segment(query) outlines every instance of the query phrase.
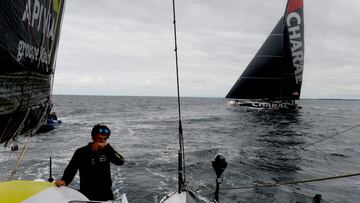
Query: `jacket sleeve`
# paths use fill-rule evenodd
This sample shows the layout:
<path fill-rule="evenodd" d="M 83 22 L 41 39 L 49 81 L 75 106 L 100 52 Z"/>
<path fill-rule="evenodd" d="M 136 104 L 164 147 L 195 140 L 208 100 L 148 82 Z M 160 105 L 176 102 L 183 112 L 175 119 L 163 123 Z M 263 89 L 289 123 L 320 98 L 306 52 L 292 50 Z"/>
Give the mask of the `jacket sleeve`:
<path fill-rule="evenodd" d="M 79 159 L 79 151 L 77 150 L 74 154 L 72 158 L 64 171 L 64 173 L 61 179 L 65 181 L 66 185 L 70 184 L 73 179 L 75 176 L 79 168 L 79 164 L 78 166 L 80 160 Z"/>
<path fill-rule="evenodd" d="M 123 165 L 124 163 L 124 159 L 122 155 L 121 155 L 113 149 L 110 145 L 111 144 L 108 144 L 105 149 L 106 151 L 106 153 L 110 161 L 111 162 L 115 164 L 116 165 Z"/>

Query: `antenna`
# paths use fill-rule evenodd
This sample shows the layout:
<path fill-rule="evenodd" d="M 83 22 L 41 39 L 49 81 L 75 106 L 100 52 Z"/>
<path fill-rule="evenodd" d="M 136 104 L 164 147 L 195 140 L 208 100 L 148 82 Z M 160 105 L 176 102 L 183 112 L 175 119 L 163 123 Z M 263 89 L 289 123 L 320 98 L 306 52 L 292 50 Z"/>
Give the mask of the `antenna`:
<path fill-rule="evenodd" d="M 49 177 L 48 182 L 53 182 L 54 180 L 52 177 L 52 157 L 50 157 L 49 164 Z"/>
<path fill-rule="evenodd" d="M 174 34 L 174 38 L 175 48 L 174 53 L 175 51 L 176 66 L 177 86 L 177 98 L 178 106 L 179 126 L 179 142 L 180 148 L 178 152 L 178 193 L 181 193 L 181 191 L 185 190 L 185 163 L 183 137 L 182 125 L 181 118 L 180 97 L 179 83 L 178 64 L 177 43 L 176 25 L 175 4 L 175 0 L 173 0 L 173 16 Z"/>

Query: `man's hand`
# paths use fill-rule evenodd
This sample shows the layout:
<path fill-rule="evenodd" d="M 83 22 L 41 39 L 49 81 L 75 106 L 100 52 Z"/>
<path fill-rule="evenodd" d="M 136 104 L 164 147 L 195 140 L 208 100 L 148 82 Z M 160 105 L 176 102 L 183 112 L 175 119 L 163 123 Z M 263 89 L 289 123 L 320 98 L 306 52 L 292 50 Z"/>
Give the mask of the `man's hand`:
<path fill-rule="evenodd" d="M 64 183 L 66 182 L 60 179 L 59 179 L 55 181 L 55 185 L 58 187 L 67 185 Z"/>
<path fill-rule="evenodd" d="M 107 144 L 106 142 L 93 142 L 91 146 L 91 150 L 94 151 L 98 151 L 104 148 Z"/>

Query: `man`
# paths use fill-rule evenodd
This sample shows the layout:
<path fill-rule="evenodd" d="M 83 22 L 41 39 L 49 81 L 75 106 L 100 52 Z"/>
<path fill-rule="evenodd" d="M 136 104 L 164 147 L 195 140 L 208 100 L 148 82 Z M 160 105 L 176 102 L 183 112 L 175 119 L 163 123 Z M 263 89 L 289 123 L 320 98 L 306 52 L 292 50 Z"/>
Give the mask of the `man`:
<path fill-rule="evenodd" d="M 55 112 L 52 112 L 48 117 L 48 119 L 57 120 L 57 116 Z"/>
<path fill-rule="evenodd" d="M 110 135 L 111 131 L 107 126 L 98 124 L 93 127 L 91 134 L 93 142 L 91 142 L 87 145 L 81 148 L 77 149 L 65 170 L 61 179 L 55 181 L 55 185 L 59 187 L 70 184 L 79 169 L 80 177 L 80 192 L 82 193 L 91 200 L 103 201 L 114 200 L 112 189 L 112 184 L 110 166 L 110 162 L 119 165 L 125 164 L 122 156 L 118 153 L 106 142 Z"/>

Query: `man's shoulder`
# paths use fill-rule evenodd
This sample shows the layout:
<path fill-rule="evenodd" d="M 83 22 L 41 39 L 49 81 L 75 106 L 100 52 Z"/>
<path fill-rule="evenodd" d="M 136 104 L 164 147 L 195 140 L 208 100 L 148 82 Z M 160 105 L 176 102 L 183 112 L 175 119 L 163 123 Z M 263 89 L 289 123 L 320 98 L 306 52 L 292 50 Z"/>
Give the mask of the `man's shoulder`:
<path fill-rule="evenodd" d="M 91 149 L 89 145 L 85 145 L 85 146 L 78 148 L 75 153 L 84 153 L 90 151 Z"/>

